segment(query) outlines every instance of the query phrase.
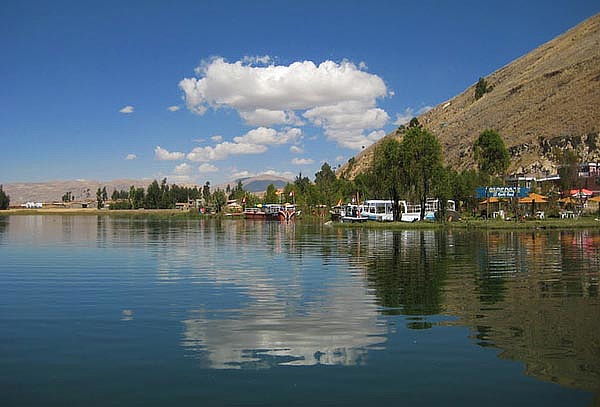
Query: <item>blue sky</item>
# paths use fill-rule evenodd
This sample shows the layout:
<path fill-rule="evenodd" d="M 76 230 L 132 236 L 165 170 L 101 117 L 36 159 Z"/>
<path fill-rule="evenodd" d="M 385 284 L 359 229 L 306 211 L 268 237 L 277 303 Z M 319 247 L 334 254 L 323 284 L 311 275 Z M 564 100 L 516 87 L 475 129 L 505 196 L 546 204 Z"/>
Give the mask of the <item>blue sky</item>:
<path fill-rule="evenodd" d="M 398 125 L 402 118 L 455 95 L 474 82 L 600 11 L 598 1 L 407 2 L 393 1 L 305 1 L 128 2 L 48 1 L 36 2 L 8 1 L 0 8 L 1 93 L 0 132 L 1 141 L 0 182 L 81 179 L 149 178 L 167 176 L 174 182 L 221 182 L 243 174 L 270 172 L 279 174 L 314 173 L 325 160 L 336 166 Z"/>

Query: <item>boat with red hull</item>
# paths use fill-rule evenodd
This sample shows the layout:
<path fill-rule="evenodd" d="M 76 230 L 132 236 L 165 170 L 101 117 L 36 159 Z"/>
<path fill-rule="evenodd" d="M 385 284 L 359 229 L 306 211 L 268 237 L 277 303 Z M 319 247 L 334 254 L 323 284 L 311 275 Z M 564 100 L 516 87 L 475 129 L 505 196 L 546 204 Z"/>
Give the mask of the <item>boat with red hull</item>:
<path fill-rule="evenodd" d="M 266 212 L 260 207 L 253 207 L 251 208 L 246 208 L 243 213 L 245 219 L 258 220 L 265 220 L 267 216 Z"/>
<path fill-rule="evenodd" d="M 292 204 L 287 203 L 285 204 L 266 204 L 261 207 L 246 208 L 244 211 L 244 216 L 246 219 L 257 220 L 270 220 L 284 222 L 289 222 L 295 220 L 301 212 Z"/>

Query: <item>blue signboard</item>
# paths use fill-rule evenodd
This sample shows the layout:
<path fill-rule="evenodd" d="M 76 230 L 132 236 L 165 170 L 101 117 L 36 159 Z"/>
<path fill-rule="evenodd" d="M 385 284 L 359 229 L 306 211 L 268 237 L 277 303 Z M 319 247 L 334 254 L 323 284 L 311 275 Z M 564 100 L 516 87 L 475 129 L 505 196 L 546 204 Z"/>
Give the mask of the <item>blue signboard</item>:
<path fill-rule="evenodd" d="M 480 187 L 476 188 L 476 198 L 487 198 L 491 197 L 502 198 L 520 198 L 527 197 L 530 192 L 530 188 L 520 187 L 497 187 Z"/>

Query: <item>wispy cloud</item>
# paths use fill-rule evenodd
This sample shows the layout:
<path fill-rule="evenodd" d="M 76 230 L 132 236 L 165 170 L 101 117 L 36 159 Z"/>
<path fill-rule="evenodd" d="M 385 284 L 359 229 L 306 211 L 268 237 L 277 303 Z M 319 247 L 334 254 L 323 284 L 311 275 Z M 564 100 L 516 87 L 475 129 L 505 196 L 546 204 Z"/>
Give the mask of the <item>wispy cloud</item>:
<path fill-rule="evenodd" d="M 175 112 L 179 110 L 180 110 L 180 106 L 174 105 L 167 107 L 167 111 L 168 110 L 172 112 Z"/>
<path fill-rule="evenodd" d="M 221 142 L 223 139 L 224 138 L 220 135 L 215 135 L 211 137 L 211 140 L 215 142 Z"/>
<path fill-rule="evenodd" d="M 126 155 L 125 160 L 134 160 L 138 157 L 136 156 L 138 155 L 134 154 L 131 153 Z"/>
<path fill-rule="evenodd" d="M 130 114 L 134 112 L 134 107 L 130 105 L 127 105 L 120 109 L 119 112 L 125 114 Z"/>

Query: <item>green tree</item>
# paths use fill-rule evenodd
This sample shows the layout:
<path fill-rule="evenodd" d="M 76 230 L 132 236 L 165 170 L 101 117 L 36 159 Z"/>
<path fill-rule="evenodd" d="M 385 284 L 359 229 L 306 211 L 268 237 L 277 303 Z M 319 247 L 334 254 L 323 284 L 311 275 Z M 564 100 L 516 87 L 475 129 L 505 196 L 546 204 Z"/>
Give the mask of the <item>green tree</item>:
<path fill-rule="evenodd" d="M 562 191 L 573 189 L 577 187 L 579 168 L 579 158 L 577 154 L 574 150 L 569 149 L 567 150 L 559 150 L 555 151 L 555 157 L 558 162 L 558 174 L 560 178 L 560 186 Z"/>
<path fill-rule="evenodd" d="M 377 180 L 378 190 L 379 188 L 385 197 L 391 199 L 394 203 L 394 209 L 393 214 L 394 220 L 399 220 L 401 215 L 399 209 L 398 202 L 400 199 L 407 177 L 406 171 L 408 163 L 405 161 L 404 152 L 402 144 L 395 139 L 391 138 L 386 138 L 375 149 L 372 171 L 372 179 Z"/>
<path fill-rule="evenodd" d="M 71 191 L 68 191 L 62 196 L 61 201 L 67 203 L 65 202 L 70 202 L 74 200 L 74 198 Z"/>
<path fill-rule="evenodd" d="M 275 203 L 279 201 L 274 184 L 269 184 L 267 187 L 266 192 L 264 198 L 264 203 Z"/>
<path fill-rule="evenodd" d="M 148 186 L 145 199 L 145 208 L 152 209 L 158 209 L 160 205 L 162 195 L 160 187 L 156 179 Z"/>
<path fill-rule="evenodd" d="M 211 200 L 210 183 L 211 182 L 207 181 L 206 182 L 202 189 L 202 195 L 206 206 L 207 205 L 209 204 Z"/>
<path fill-rule="evenodd" d="M 97 205 L 97 209 L 102 209 L 103 203 L 102 189 L 99 186 L 96 193 Z"/>
<path fill-rule="evenodd" d="M 487 81 L 483 78 L 480 77 L 476 85 L 475 90 L 475 100 L 477 100 L 481 98 L 484 94 L 489 92 L 492 90 L 492 86 L 488 86 Z"/>
<path fill-rule="evenodd" d="M 421 127 L 414 127 L 407 130 L 401 143 L 402 165 L 404 169 L 403 177 L 407 188 L 417 196 L 421 205 L 421 219 L 423 219 L 425 214 L 425 203 L 432 189 L 435 175 L 438 174 L 442 165 L 442 158 L 441 147 L 436 137 L 431 133 Z"/>
<path fill-rule="evenodd" d="M 480 171 L 491 176 L 503 176 L 510 165 L 510 156 L 502 138 L 495 130 L 484 130 L 475 142 L 473 147 L 474 157 L 477 162 Z"/>
<path fill-rule="evenodd" d="M 0 210 L 5 210 L 9 208 L 10 202 L 10 196 L 6 194 L 4 190 L 2 185 L 0 185 Z"/>
<path fill-rule="evenodd" d="M 332 205 L 333 201 L 339 199 L 336 195 L 337 189 L 337 178 L 335 174 L 328 163 L 326 161 L 321 167 L 320 171 L 315 174 L 315 184 L 317 195 L 318 193 L 319 204 L 323 204 Z"/>
<path fill-rule="evenodd" d="M 227 197 L 224 191 L 217 189 L 212 195 L 212 200 L 214 203 L 217 213 L 220 213 L 223 209 L 225 205 L 227 202 Z"/>

